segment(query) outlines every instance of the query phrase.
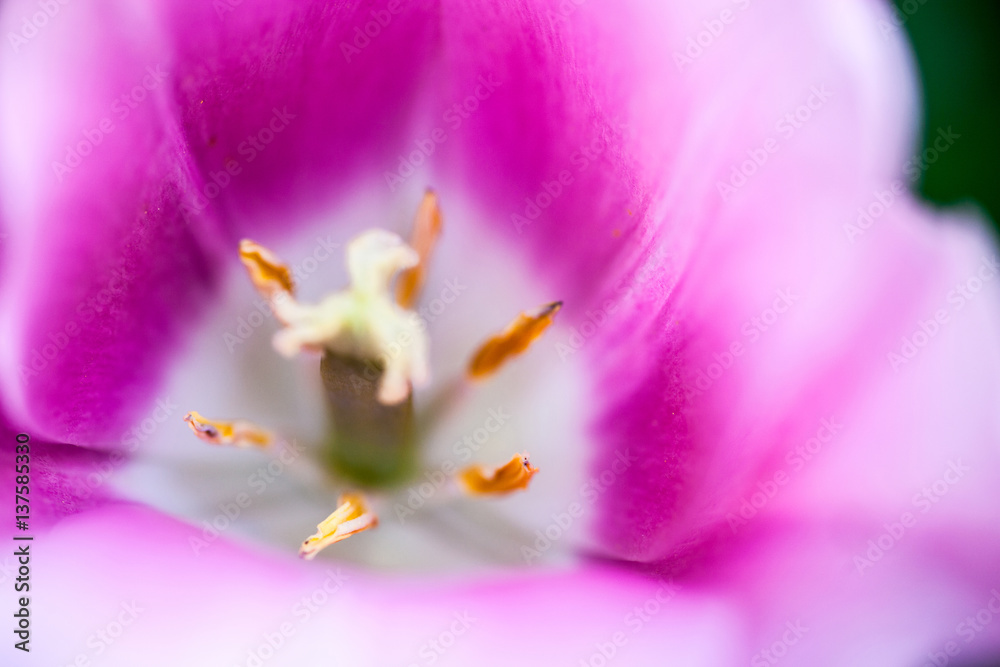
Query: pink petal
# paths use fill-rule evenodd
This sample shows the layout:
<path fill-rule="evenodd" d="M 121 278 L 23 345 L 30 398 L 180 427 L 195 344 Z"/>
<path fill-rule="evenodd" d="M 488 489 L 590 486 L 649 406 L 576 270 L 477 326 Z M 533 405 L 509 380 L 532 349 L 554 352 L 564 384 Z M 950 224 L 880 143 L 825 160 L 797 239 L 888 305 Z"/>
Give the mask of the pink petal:
<path fill-rule="evenodd" d="M 633 10 L 560 2 L 468 8 L 462 3 L 407 7 L 387 18 L 377 10 L 245 1 L 233 12 L 198 3 L 149 7 L 144 14 L 122 4 L 63 13 L 5 64 L 0 192 L 11 235 L 2 302 L 10 345 L 0 363 L 0 380 L 14 406 L 42 433 L 85 443 L 116 438 L 138 399 L 148 395 L 183 328 L 203 307 L 216 282 L 217 265 L 242 234 L 284 232 L 361 180 L 378 183 L 440 125 L 447 136 L 431 156 L 429 177 L 446 189 L 475 193 L 491 210 L 485 221 L 539 259 L 539 271 L 556 280 L 579 318 L 594 287 L 612 283 L 652 253 L 668 274 L 655 282 L 655 302 L 661 304 L 716 215 L 714 172 L 726 170 L 774 119 L 821 78 L 842 93 L 843 109 L 828 114 L 833 133 L 817 127 L 806 155 L 822 154 L 837 177 L 864 183 L 892 169 L 904 135 L 893 112 L 912 97 L 891 64 L 901 58 L 896 50 L 872 66 L 874 22 L 861 3 L 806 10 L 787 3 L 737 13 L 738 20 L 691 67 L 665 67 L 703 27 L 704 11 L 732 9 L 729 3 L 698 9 L 652 5 Z M 77 169 L 55 176 L 52 166 L 108 116 L 114 128 Z M 525 196 L 542 202 L 558 193 L 543 217 L 519 230 L 510 217 L 526 209 Z M 840 156 L 845 130 L 867 147 L 876 136 L 893 149 Z M 477 93 L 487 97 L 457 129 L 447 109 Z M 756 62 L 744 64 L 747 40 L 769 37 Z M 15 26 L 27 5 L 7 4 L 6 25 Z M 251 136 L 277 137 L 262 151 L 252 149 Z M 134 109 L 120 100 L 124 90 L 144 98 Z M 556 184 L 565 169 L 572 184 Z M 796 76 L 769 76 L 787 68 Z"/>
<path fill-rule="evenodd" d="M 159 380 L 183 330 L 205 308 L 223 262 L 234 262 L 236 242 L 245 233 L 266 237 L 287 230 L 350 183 L 359 168 L 377 158 L 400 132 L 435 30 L 424 13 L 411 11 L 389 25 L 379 45 L 349 64 L 338 45 L 371 18 L 367 9 L 247 1 L 230 15 L 218 16 L 211 3 L 169 3 L 138 8 L 127 2 L 64 9 L 33 40 L 2 59 L 0 197 L 7 238 L 1 309 L 5 339 L 0 374 L 5 397 L 37 434 L 82 443 L 119 444 L 122 427 Z M 38 9 L 33 3 L 6 3 L 3 32 L 19 31 L 18 20 Z M 257 152 L 250 137 L 273 142 Z M 88 152 L 77 164 L 71 151 Z"/>
<path fill-rule="evenodd" d="M 195 548 L 204 533 L 135 506 L 101 510 L 64 522 L 36 546 L 35 567 L 46 576 L 32 602 L 47 613 L 38 615 L 33 646 L 48 664 L 69 664 L 80 655 L 111 665 L 129 665 L 147 659 L 152 645 L 159 664 L 253 664 L 252 655 L 268 664 L 299 664 L 320 658 L 354 665 L 427 664 L 457 665 L 480 664 L 599 664 L 602 652 L 624 665 L 661 665 L 665 659 L 687 665 L 766 664 L 765 649 L 788 665 L 841 664 L 912 664 L 956 641 L 965 661 L 1000 648 L 1000 623 L 987 624 L 969 640 L 956 626 L 1000 597 L 991 560 L 979 557 L 973 568 L 948 572 L 926 566 L 924 536 L 909 534 L 873 570 L 861 575 L 853 568 L 853 542 L 867 538 L 850 527 L 816 523 L 810 526 L 769 521 L 754 537 L 741 536 L 740 559 L 708 559 L 704 567 L 668 581 L 593 564 L 543 575 L 528 572 L 468 580 L 416 580 L 355 572 L 326 557 L 310 564 L 246 552 L 220 539 Z M 951 544 L 936 547 L 941 558 L 957 555 Z M 95 576 L 115 564 L 115 577 Z M 89 623 L 80 623 L 84 607 Z"/>
<path fill-rule="evenodd" d="M 641 578 L 604 567 L 542 576 L 524 575 L 474 582 L 416 581 L 357 573 L 324 558 L 310 563 L 249 554 L 219 539 L 196 555 L 189 540 L 204 538 L 201 532 L 140 508 L 121 507 L 66 521 L 40 545 L 37 567 L 50 576 L 34 604 L 49 610 L 35 636 L 38 649 L 50 660 L 70 663 L 78 653 L 94 655 L 87 647 L 87 637 L 117 619 L 125 604 L 140 609 L 131 625 L 109 649 L 102 664 L 131 664 L 155 644 L 160 665 L 196 655 L 198 664 L 247 664 L 251 650 L 268 657 L 267 639 L 282 645 L 274 654 L 274 664 L 299 664 L 320 658 L 354 665 L 425 664 L 428 642 L 455 627 L 454 646 L 440 654 L 442 664 L 551 664 L 575 655 L 586 659 L 608 631 L 615 631 L 634 604 L 641 604 L 658 589 Z M 693 665 L 722 664 L 731 651 L 722 638 L 733 625 L 713 600 L 671 600 L 670 588 L 663 590 L 663 612 L 631 642 L 632 664 L 650 664 L 666 650 Z M 105 570 L 110 562 L 123 564 L 113 582 L 87 574 Z M 93 623 L 80 624 L 80 604 L 85 600 Z M 164 636 L 183 637 L 184 641 L 162 642 Z"/>
<path fill-rule="evenodd" d="M 909 185 L 904 169 L 913 106 L 912 73 L 898 43 L 885 40 L 876 26 L 881 15 L 862 5 L 756 6 L 737 18 L 701 57 L 679 73 L 662 65 L 704 27 L 703 18 L 674 15 L 672 7 L 646 18 L 651 30 L 667 36 L 658 60 L 643 51 L 655 42 L 635 39 L 639 62 L 662 73 L 660 82 L 672 103 L 638 108 L 689 109 L 698 117 L 659 117 L 639 126 L 635 142 L 675 141 L 660 170 L 632 166 L 651 180 L 648 209 L 633 208 L 659 224 L 632 223 L 618 211 L 599 198 L 644 181 L 624 176 L 625 162 L 612 154 L 584 177 L 614 175 L 608 183 L 589 182 L 556 202 L 521 235 L 547 256 L 545 266 L 567 282 L 570 332 L 553 335 L 558 353 L 593 366 L 595 400 L 602 404 L 595 428 L 603 448 L 592 464 L 593 473 L 615 481 L 614 461 L 626 449 L 639 461 L 602 494 L 599 528 L 606 554 L 645 561 L 677 556 L 716 532 L 731 533 L 727 519 L 776 471 L 785 469 L 788 451 L 812 438 L 830 416 L 851 429 L 843 460 L 820 495 L 803 477 L 795 481 L 811 508 L 843 505 L 845 484 L 856 511 L 885 509 L 885 498 L 907 498 L 955 455 L 993 463 L 988 445 L 997 433 L 990 416 L 996 401 L 995 309 L 987 296 L 954 316 L 947 333 L 962 342 L 938 350 L 947 360 L 933 363 L 929 349 L 897 376 L 885 357 L 940 308 L 950 309 L 948 290 L 978 270 L 991 246 L 966 222 L 931 220 L 902 193 Z M 512 99 L 551 108 L 541 90 L 563 89 L 550 82 L 531 95 L 516 86 L 508 104 L 469 120 L 508 124 L 508 138 L 521 117 Z M 526 165 L 549 145 L 534 139 L 481 153 Z M 763 150 L 767 159 L 743 185 L 721 197 L 718 184 Z M 870 485 L 860 488 L 848 481 L 861 460 L 877 459 Z M 573 251 L 575 244 L 620 258 L 606 265 Z M 856 228 L 860 208 L 876 211 L 873 228 Z M 581 119 L 556 111 L 554 125 L 581 128 Z M 548 169 L 571 162 L 569 149 L 553 153 Z M 647 89 L 625 83 L 620 105 Z M 936 410 L 947 399 L 962 404 L 946 414 Z M 859 406 L 878 395 L 876 415 Z M 527 186 L 507 200 L 533 196 Z M 880 218 L 880 198 L 890 206 Z M 791 124 L 788 112 L 806 119 Z"/>
<path fill-rule="evenodd" d="M 0 453 L 8 463 L 0 469 L 0 487 L 13 503 L 9 517 L 12 526 L 9 533 L 15 536 L 42 534 L 64 517 L 102 507 L 107 501 L 109 487 L 106 483 L 112 473 L 125 464 L 125 457 L 117 452 L 108 455 L 64 444 L 48 442 L 14 427 L 0 410 Z M 5 558 L 0 561 L 6 563 L 10 558 Z"/>
<path fill-rule="evenodd" d="M 985 281 L 980 298 L 960 305 L 952 301 L 954 286 L 990 269 L 993 254 L 979 233 L 961 229 L 954 219 L 932 223 L 903 201 L 879 223 L 884 226 L 851 246 L 831 228 L 823 251 L 812 253 L 802 243 L 792 253 L 781 240 L 748 231 L 743 243 L 720 254 L 718 263 L 693 272 L 676 304 L 664 316 L 663 333 L 643 333 L 648 350 L 645 369 L 612 356 L 620 343 L 595 338 L 588 352 L 617 360 L 603 370 L 608 406 L 599 427 L 606 449 L 594 469 L 607 470 L 620 450 L 628 446 L 639 460 L 604 496 L 601 531 L 612 554 L 646 561 L 666 557 L 716 530 L 729 534 L 730 515 L 780 474 L 798 513 L 875 516 L 941 475 L 950 460 L 958 457 L 982 467 L 981 498 L 996 497 L 990 471 L 997 468 L 995 416 L 1000 360 L 992 342 L 1000 335 L 1000 322 L 995 308 L 996 282 Z M 914 335 L 927 346 L 894 372 L 892 359 Z M 922 332 L 942 309 L 947 320 L 928 341 Z M 956 507 L 957 514 L 982 515 L 978 501 Z M 779 294 L 785 289 L 796 297 L 787 309 Z M 823 212 L 813 211 L 807 219 L 823 220 Z M 767 332 L 752 324 L 755 316 Z M 767 311 L 777 305 L 788 312 Z"/>

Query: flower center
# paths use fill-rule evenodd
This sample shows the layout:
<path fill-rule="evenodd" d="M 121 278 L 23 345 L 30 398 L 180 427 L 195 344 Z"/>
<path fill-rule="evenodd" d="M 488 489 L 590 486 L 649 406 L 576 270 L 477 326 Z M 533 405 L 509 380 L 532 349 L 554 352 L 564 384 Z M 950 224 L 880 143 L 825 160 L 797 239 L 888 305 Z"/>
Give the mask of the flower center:
<path fill-rule="evenodd" d="M 388 231 L 373 229 L 356 236 L 347 246 L 347 267 L 351 286 L 312 305 L 298 301 L 290 271 L 272 251 L 248 239 L 240 243 L 240 257 L 256 289 L 269 301 L 282 328 L 273 338 L 274 349 L 287 358 L 303 353 L 320 355 L 319 368 L 330 426 L 321 458 L 338 479 L 352 488 L 303 544 L 299 553 L 310 559 L 326 546 L 379 524 L 362 490 L 389 489 L 414 478 L 419 472 L 420 434 L 432 429 L 434 421 L 474 389 L 470 385 L 493 376 L 510 360 L 526 352 L 551 324 L 562 303 L 558 301 L 519 315 L 507 328 L 486 340 L 473 353 L 463 375 L 445 386 L 423 411 L 415 408 L 413 390 L 430 382 L 429 349 L 426 325 L 412 308 L 418 302 L 429 259 L 442 227 L 436 195 L 428 191 L 418 211 L 410 246 Z M 475 464 L 449 471 L 448 492 L 474 496 L 499 496 L 526 489 L 536 471 L 525 454 L 515 454 L 508 462 L 490 468 Z M 210 420 L 193 411 L 184 418 L 198 438 L 215 445 L 267 448 L 283 438 L 251 422 Z"/>

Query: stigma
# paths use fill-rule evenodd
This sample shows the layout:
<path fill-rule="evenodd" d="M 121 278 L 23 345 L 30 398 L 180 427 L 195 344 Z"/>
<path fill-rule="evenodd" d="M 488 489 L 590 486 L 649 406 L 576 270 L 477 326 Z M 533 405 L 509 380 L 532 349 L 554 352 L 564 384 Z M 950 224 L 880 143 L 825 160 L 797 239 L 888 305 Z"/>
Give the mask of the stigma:
<path fill-rule="evenodd" d="M 304 351 L 374 362 L 381 370 L 377 395 L 379 402 L 388 405 L 399 404 L 409 396 L 412 388 L 424 385 L 429 380 L 428 343 L 424 329 L 416 313 L 399 305 L 392 289 L 393 280 L 400 271 L 419 267 L 422 256 L 394 233 L 378 228 L 363 233 L 350 242 L 347 248 L 347 266 L 351 284 L 347 289 L 331 294 L 317 304 L 304 304 L 296 300 L 287 267 L 272 253 L 253 241 L 245 240 L 240 245 L 240 256 L 255 286 L 262 295 L 271 300 L 276 317 L 284 326 L 273 338 L 273 346 L 283 356 L 292 357 Z"/>

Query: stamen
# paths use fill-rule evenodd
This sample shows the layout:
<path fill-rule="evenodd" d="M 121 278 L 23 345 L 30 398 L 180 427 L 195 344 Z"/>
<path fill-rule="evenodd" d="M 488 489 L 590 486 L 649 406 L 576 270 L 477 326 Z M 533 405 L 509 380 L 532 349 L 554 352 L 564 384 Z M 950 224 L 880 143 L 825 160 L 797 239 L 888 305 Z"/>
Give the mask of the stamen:
<path fill-rule="evenodd" d="M 419 264 L 401 272 L 397 280 L 396 291 L 396 301 L 402 308 L 411 309 L 417 300 L 426 278 L 428 260 L 442 229 L 442 217 L 436 193 L 428 189 L 416 213 L 410 245 L 419 255 Z"/>
<path fill-rule="evenodd" d="M 272 251 L 248 239 L 244 239 L 240 242 L 239 251 L 240 259 L 247 269 L 253 283 L 259 292 L 266 298 L 271 298 L 277 293 L 285 293 L 292 294 L 294 290 L 294 284 L 290 271 Z"/>
<path fill-rule="evenodd" d="M 250 422 L 241 420 L 229 421 L 216 421 L 206 419 L 193 410 L 185 415 L 184 419 L 198 438 L 215 445 L 231 445 L 239 447 L 255 447 L 264 448 L 270 445 L 274 440 L 274 436 L 268 431 Z"/>
<path fill-rule="evenodd" d="M 470 361 L 467 371 L 468 376 L 475 379 L 481 379 L 492 375 L 509 359 L 522 353 L 552 324 L 555 315 L 563 305 L 560 300 L 541 307 L 535 311 L 523 313 L 502 332 L 486 341 L 478 350 Z"/>
<path fill-rule="evenodd" d="M 333 513 L 317 526 L 317 532 L 305 540 L 299 551 L 299 556 L 307 560 L 311 560 L 322 550 L 328 546 L 360 532 L 377 526 L 379 520 L 368 508 L 365 498 L 360 493 L 348 493 L 342 495 L 339 500 L 339 506 Z"/>
<path fill-rule="evenodd" d="M 487 472 L 482 466 L 476 465 L 463 469 L 457 476 L 458 481 L 463 485 L 469 495 L 504 495 L 514 491 L 526 489 L 531 479 L 538 469 L 532 466 L 527 453 L 514 455 L 509 462 L 495 469 L 491 472 Z"/>

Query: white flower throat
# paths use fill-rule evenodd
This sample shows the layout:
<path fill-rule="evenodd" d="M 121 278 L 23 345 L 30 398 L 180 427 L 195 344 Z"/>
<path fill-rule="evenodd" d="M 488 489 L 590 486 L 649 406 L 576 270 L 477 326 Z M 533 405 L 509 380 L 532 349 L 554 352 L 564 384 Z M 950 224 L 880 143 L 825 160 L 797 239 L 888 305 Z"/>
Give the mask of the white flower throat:
<path fill-rule="evenodd" d="M 350 286 L 312 305 L 297 301 L 290 271 L 272 251 L 247 239 L 240 243 L 240 257 L 256 289 L 273 304 L 273 311 L 282 328 L 273 336 L 273 348 L 287 358 L 304 353 L 321 355 L 320 368 L 331 429 L 320 456 L 326 467 L 351 488 L 342 494 L 336 507 L 299 549 L 302 556 L 310 559 L 325 547 L 379 524 L 365 493 L 406 483 L 420 473 L 420 442 L 430 423 L 459 400 L 471 382 L 484 380 L 531 346 L 551 324 L 562 303 L 557 301 L 518 316 L 506 329 L 483 343 L 470 359 L 464 377 L 444 386 L 422 411 L 414 407 L 413 389 L 430 383 L 429 342 L 425 322 L 414 310 L 426 277 L 428 263 L 443 226 L 436 195 L 428 191 L 419 207 L 410 244 L 389 231 L 373 229 L 356 236 L 348 245 L 346 256 Z M 525 454 L 515 453 L 508 462 L 492 467 L 473 465 L 451 471 L 447 479 L 452 492 L 473 496 L 499 496 L 526 489 L 536 471 Z M 282 437 L 248 420 L 213 420 L 191 411 L 184 419 L 199 438 L 215 445 L 258 448 L 281 447 Z"/>

